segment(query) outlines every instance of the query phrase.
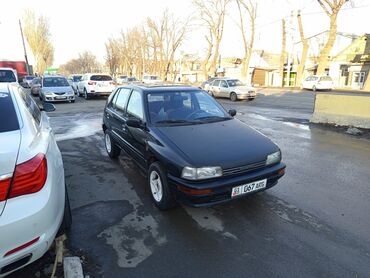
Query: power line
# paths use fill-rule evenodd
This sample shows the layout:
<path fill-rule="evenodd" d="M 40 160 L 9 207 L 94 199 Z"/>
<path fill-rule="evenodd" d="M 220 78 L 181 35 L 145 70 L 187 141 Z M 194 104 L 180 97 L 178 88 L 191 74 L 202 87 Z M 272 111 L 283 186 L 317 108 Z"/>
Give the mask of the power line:
<path fill-rule="evenodd" d="M 281 20 L 290 18 L 291 16 L 292 15 L 288 15 L 279 19 L 277 19 L 268 23 L 260 25 L 255 27 L 255 29 L 259 29 L 270 25 L 281 21 Z M 365 5 L 363 6 L 354 7 L 342 8 L 340 11 L 350 10 L 357 9 L 361 8 L 370 7 L 370 5 Z M 301 13 L 301 17 L 303 15 L 310 15 L 321 14 L 325 14 L 325 12 L 323 11 L 319 11 L 317 12 L 313 12 Z M 302 9 L 300 10 L 302 10 L 307 7 L 307 6 Z"/>

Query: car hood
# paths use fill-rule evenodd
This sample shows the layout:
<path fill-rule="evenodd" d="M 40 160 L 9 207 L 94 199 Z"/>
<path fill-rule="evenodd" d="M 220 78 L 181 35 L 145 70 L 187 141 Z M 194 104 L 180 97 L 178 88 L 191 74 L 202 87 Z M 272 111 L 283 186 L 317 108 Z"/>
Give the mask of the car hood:
<path fill-rule="evenodd" d="M 177 147 L 187 161 L 194 167 L 211 166 L 220 166 L 225 169 L 262 161 L 266 159 L 267 155 L 279 150 L 279 148 L 269 139 L 257 131 L 236 119 L 218 122 L 194 125 L 176 126 L 156 127 L 161 134 L 164 141 L 168 140 Z"/>
<path fill-rule="evenodd" d="M 236 91 L 242 92 L 246 92 L 246 93 L 251 91 L 255 91 L 255 88 L 248 86 L 237 86 L 232 88 L 235 88 Z"/>
<path fill-rule="evenodd" d="M 72 91 L 72 90 L 71 86 L 64 86 L 62 87 L 44 87 L 42 88 L 43 92 L 51 92 L 55 93 L 64 92 L 68 92 Z"/>
<path fill-rule="evenodd" d="M 15 168 L 18 153 L 21 139 L 20 130 L 15 130 L 17 131 L 5 132 L 0 134 L 0 176 L 13 173 Z M 5 206 L 6 201 L 0 202 L 0 217 L 2 213 Z"/>

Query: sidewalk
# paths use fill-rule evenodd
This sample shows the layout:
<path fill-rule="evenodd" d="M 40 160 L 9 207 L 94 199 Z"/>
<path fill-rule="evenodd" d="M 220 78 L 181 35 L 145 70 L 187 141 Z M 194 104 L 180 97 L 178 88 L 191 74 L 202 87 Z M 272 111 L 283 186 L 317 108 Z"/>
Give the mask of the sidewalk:
<path fill-rule="evenodd" d="M 287 91 L 290 92 L 312 92 L 312 91 L 304 89 L 300 89 L 299 87 L 254 87 L 258 90 L 256 91 L 261 91 L 265 90 L 281 92 Z M 342 88 L 336 88 L 331 91 L 316 91 L 316 93 L 342 93 L 361 94 L 370 94 L 370 91 L 358 90 Z"/>

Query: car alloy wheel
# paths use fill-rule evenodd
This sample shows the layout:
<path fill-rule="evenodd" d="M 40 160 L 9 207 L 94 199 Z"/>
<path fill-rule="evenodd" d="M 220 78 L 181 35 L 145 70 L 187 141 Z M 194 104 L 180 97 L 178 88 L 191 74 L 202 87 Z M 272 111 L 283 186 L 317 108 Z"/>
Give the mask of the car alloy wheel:
<path fill-rule="evenodd" d="M 163 195 L 163 188 L 161 179 L 159 174 L 154 170 L 150 172 L 150 184 L 152 195 L 155 201 L 157 202 L 161 202 Z"/>
<path fill-rule="evenodd" d="M 234 92 L 230 94 L 230 100 L 232 101 L 236 101 L 237 99 L 237 97 L 236 92 L 235 94 Z"/>
<path fill-rule="evenodd" d="M 106 149 L 108 153 L 111 153 L 112 147 L 111 141 L 110 137 L 108 133 L 106 133 L 105 136 L 105 143 Z"/>
<path fill-rule="evenodd" d="M 86 89 L 84 89 L 84 97 L 87 101 L 89 98 L 89 97 Z"/>

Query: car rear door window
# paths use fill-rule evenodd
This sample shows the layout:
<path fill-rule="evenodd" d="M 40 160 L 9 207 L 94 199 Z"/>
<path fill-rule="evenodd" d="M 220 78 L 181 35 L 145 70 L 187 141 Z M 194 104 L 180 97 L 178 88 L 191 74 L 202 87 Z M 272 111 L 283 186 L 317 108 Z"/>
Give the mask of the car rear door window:
<path fill-rule="evenodd" d="M 135 117 L 141 119 L 143 119 L 143 102 L 141 94 L 137 91 L 133 91 L 129 100 L 129 102 L 127 108 L 127 113 L 129 117 Z"/>
<path fill-rule="evenodd" d="M 128 100 L 131 90 L 127 88 L 122 88 L 116 95 L 114 100 L 113 101 L 113 108 L 119 113 L 123 115 L 125 113 L 127 100 Z"/>
<path fill-rule="evenodd" d="M 26 93 L 22 88 L 19 88 L 20 94 L 24 103 L 25 106 L 30 113 L 34 119 L 38 124 L 41 122 L 41 112 L 36 103 L 30 95 L 31 94 Z"/>
<path fill-rule="evenodd" d="M 212 85 L 213 86 L 214 86 L 218 87 L 220 84 L 220 80 L 215 80 Z"/>
<path fill-rule="evenodd" d="M 12 70 L 0 70 L 0 82 L 15 82 L 17 81 L 14 73 Z"/>
<path fill-rule="evenodd" d="M 19 124 L 17 116 L 11 96 L 9 93 L 1 92 L 0 90 L 0 119 L 7 119 L 5 120 L 0 120 L 0 133 L 5 132 L 13 131 L 19 129 Z"/>

